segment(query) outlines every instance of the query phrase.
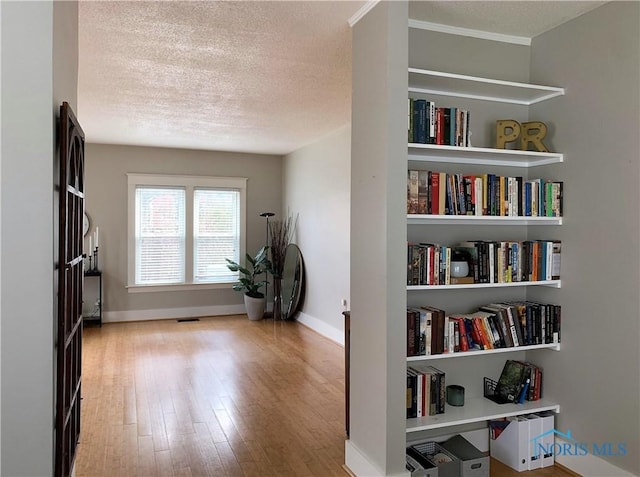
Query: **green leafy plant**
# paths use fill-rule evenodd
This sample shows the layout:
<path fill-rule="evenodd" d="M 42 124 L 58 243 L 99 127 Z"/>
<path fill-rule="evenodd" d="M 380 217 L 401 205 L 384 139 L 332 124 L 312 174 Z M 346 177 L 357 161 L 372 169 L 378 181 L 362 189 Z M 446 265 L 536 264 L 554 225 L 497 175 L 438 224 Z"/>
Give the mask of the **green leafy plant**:
<path fill-rule="evenodd" d="M 263 246 L 254 257 L 246 253 L 246 266 L 244 267 L 229 259 L 225 259 L 227 262 L 227 266 L 231 271 L 240 273 L 238 281 L 232 288 L 237 291 L 243 291 L 247 295 L 253 298 L 264 298 L 264 294 L 259 289 L 269 282 L 262 280 L 258 281 L 259 276 L 271 270 L 271 263 L 267 254 L 269 246 Z"/>

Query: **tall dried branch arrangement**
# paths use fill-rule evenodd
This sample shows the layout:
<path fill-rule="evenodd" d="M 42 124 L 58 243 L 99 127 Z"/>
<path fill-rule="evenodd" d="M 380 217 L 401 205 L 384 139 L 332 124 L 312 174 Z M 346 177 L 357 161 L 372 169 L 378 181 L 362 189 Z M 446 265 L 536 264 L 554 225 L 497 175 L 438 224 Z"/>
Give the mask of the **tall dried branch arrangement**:
<path fill-rule="evenodd" d="M 286 249 L 292 239 L 297 223 L 297 216 L 295 219 L 289 215 L 285 220 L 273 220 L 270 224 L 270 238 L 271 270 L 274 277 L 279 278 L 283 277 Z"/>

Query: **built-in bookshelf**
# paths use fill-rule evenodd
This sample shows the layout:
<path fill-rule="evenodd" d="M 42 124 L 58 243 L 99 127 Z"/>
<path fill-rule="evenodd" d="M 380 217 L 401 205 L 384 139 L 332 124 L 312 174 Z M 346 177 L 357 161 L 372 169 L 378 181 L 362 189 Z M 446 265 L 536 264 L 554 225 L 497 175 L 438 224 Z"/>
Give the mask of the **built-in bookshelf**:
<path fill-rule="evenodd" d="M 527 168 L 563 162 L 564 158 L 563 153 L 544 152 L 474 147 L 462 147 L 431 144 L 409 143 L 409 161 L 423 162 L 444 163 L 454 162 L 458 164 L 474 164 L 492 166 L 523 167 Z"/>
<path fill-rule="evenodd" d="M 460 352 L 446 353 L 434 355 L 411 356 L 407 357 L 407 362 L 416 362 L 437 360 L 454 358 L 463 358 L 483 356 L 494 354 L 509 353 L 546 349 L 549 350 L 560 351 L 560 343 L 546 343 L 548 344 L 527 345 L 523 346 L 499 348 L 488 350 L 475 350 Z"/>
<path fill-rule="evenodd" d="M 410 225 L 422 224 L 445 225 L 450 224 L 469 225 L 562 225 L 562 217 L 549 217 L 489 216 L 451 215 L 439 215 L 407 214 L 407 223 Z"/>
<path fill-rule="evenodd" d="M 522 404 L 498 404 L 483 397 L 465 399 L 465 405 L 458 407 L 445 404 L 445 413 L 415 418 L 407 419 L 407 433 L 412 433 L 420 431 L 445 428 L 465 424 L 480 422 L 499 418 L 546 411 L 560 412 L 560 407 L 558 403 L 543 399 L 535 401 L 526 401 Z"/>
<path fill-rule="evenodd" d="M 536 85 L 415 68 L 408 68 L 408 92 L 410 98 L 428 98 L 433 95 L 527 106 L 564 95 L 564 88 Z M 428 166 L 423 163 L 438 163 L 449 170 L 453 167 L 482 166 L 488 174 L 495 168 L 514 167 L 526 172 L 533 168 L 563 163 L 565 157 L 562 153 L 529 151 L 483 147 L 471 147 L 416 143 L 410 140 L 407 149 L 408 169 L 426 170 Z M 445 413 L 415 418 L 406 419 L 406 434 L 485 421 L 498 418 L 545 411 L 560 412 L 560 407 L 557 403 L 545 398 L 520 404 L 498 404 L 484 397 L 470 396 L 461 407 L 445 405 Z M 409 229 L 425 230 L 425 236 L 436 225 L 444 226 L 449 232 L 458 235 L 461 241 L 490 227 L 499 226 L 511 226 L 520 231 L 532 226 L 561 226 L 563 217 L 418 214 L 407 214 L 406 220 Z M 438 285 L 406 285 L 407 295 L 418 294 L 425 303 L 429 302 L 429 292 L 464 293 L 477 289 L 491 289 L 492 297 L 499 298 L 501 288 L 508 289 L 538 286 L 559 288 L 563 285 L 560 279 L 533 281 L 516 281 L 508 283 L 477 283 Z M 423 362 L 437 367 L 440 360 L 477 359 L 509 353 L 532 351 L 560 351 L 560 343 L 539 344 L 406 357 L 408 366 Z M 489 118 L 493 121 L 501 118 Z"/>
<path fill-rule="evenodd" d="M 408 68 L 408 92 L 413 93 L 422 93 L 461 98 L 476 99 L 498 102 L 524 105 L 528 106 L 543 101 L 564 95 L 564 88 L 500 80 L 496 79 L 415 68 Z"/>
<path fill-rule="evenodd" d="M 456 290 L 467 289 L 490 288 L 504 288 L 517 287 L 540 286 L 544 286 L 554 288 L 561 288 L 561 280 L 544 280 L 540 281 L 528 281 L 504 283 L 484 283 L 462 284 L 436 285 L 407 285 L 407 291 L 432 290 Z"/>

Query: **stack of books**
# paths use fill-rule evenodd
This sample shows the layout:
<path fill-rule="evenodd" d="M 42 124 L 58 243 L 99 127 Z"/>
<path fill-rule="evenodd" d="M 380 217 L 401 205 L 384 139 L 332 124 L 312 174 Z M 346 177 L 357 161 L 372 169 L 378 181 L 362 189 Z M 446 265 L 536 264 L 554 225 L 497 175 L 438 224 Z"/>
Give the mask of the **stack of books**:
<path fill-rule="evenodd" d="M 445 377 L 445 373 L 438 369 L 432 366 L 413 365 L 407 368 L 407 418 L 414 418 L 445 413 L 446 392 Z"/>

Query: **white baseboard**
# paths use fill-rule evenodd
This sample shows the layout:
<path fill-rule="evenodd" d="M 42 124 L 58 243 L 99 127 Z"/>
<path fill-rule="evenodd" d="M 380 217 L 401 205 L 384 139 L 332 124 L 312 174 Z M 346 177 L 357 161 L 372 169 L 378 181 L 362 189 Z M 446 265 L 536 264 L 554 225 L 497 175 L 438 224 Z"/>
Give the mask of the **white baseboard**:
<path fill-rule="evenodd" d="M 590 453 L 586 455 L 571 456 L 567 455 L 556 455 L 555 462 L 584 477 L 638 477 L 637 474 L 633 474 L 616 466 L 601 458 Z M 557 442 L 565 442 L 560 439 L 556 438 Z"/>
<path fill-rule="evenodd" d="M 353 444 L 351 440 L 345 440 L 345 464 L 351 473 L 357 477 L 384 477 L 384 474 L 370 462 L 364 454 Z"/>
<path fill-rule="evenodd" d="M 338 329 L 328 324 L 324 321 L 302 312 L 299 312 L 296 317 L 297 321 L 306 326 L 312 329 L 318 333 L 343 346 L 344 346 L 344 329 Z"/>
<path fill-rule="evenodd" d="M 380 471 L 374 464 L 370 462 L 367 458 L 352 442 L 353 441 L 347 439 L 345 442 L 345 465 L 350 473 L 358 477 L 410 477 L 410 472 L 403 472 L 386 476 L 385 476 L 384 472 Z"/>
<path fill-rule="evenodd" d="M 242 303 L 237 305 L 227 305 L 217 306 L 195 307 L 156 309 L 115 311 L 108 311 L 103 314 L 103 323 L 142 321 L 185 318 L 209 316 L 214 316 L 240 314 L 245 314 L 245 308 Z"/>

